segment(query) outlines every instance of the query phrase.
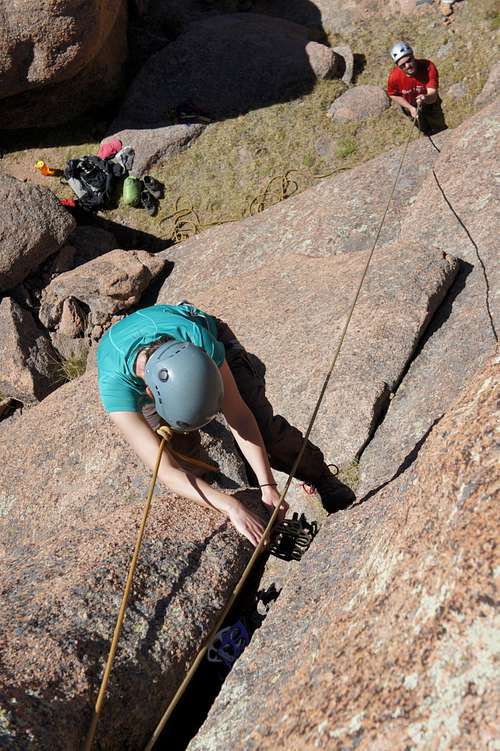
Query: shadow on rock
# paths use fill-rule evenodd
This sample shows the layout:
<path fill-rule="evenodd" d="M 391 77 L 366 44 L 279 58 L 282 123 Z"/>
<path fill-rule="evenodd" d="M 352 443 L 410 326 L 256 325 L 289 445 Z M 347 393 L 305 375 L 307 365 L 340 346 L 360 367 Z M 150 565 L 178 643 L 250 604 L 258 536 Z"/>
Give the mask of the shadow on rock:
<path fill-rule="evenodd" d="M 388 485 L 394 481 L 410 468 L 417 458 L 421 449 L 426 442 L 429 435 L 435 426 L 439 423 L 442 418 L 442 415 L 437 417 L 418 441 L 413 448 L 405 457 L 391 478 L 371 490 L 362 497 L 352 504 L 351 508 L 353 508 L 361 505 L 367 501 Z"/>
<path fill-rule="evenodd" d="M 47 148 L 68 146 L 73 147 L 87 143 L 98 142 L 103 138 L 110 120 L 110 114 L 120 106 L 119 100 L 114 100 L 104 109 L 94 109 L 83 115 L 73 119 L 62 125 L 45 128 L 41 125 L 33 128 L 0 129 L 0 153 L 9 153 L 34 148 L 42 150 Z"/>
<path fill-rule="evenodd" d="M 355 83 L 357 79 L 364 70 L 366 66 L 367 61 L 365 55 L 361 53 L 354 53 L 353 58 L 354 56 L 353 75 L 353 83 Z"/>
<path fill-rule="evenodd" d="M 111 220 L 98 215 L 89 214 L 88 212 L 82 212 L 76 217 L 79 224 L 91 226 L 99 228 L 111 233 L 116 240 L 116 247 L 126 250 L 134 250 L 139 249 L 151 252 L 158 252 L 165 249 L 171 245 L 171 242 L 161 237 Z"/>
<path fill-rule="evenodd" d="M 166 612 L 180 591 L 186 586 L 200 566 L 202 555 L 207 549 L 211 541 L 219 535 L 228 522 L 224 521 L 222 525 L 217 528 L 198 545 L 194 547 L 186 557 L 184 566 L 179 571 L 171 589 L 166 596 L 158 600 L 153 617 L 149 620 L 149 627 L 138 651 L 144 658 L 153 651 L 159 632 L 164 626 Z"/>
<path fill-rule="evenodd" d="M 114 132 L 132 129 L 157 128 L 180 123 L 211 122 L 244 114 L 254 109 L 297 98 L 311 91 L 317 79 L 335 76 L 335 54 L 327 47 L 310 40 L 309 28 L 281 19 L 249 13 L 231 13 L 207 17 L 189 26 L 187 31 L 148 60 L 133 83 L 124 106 L 110 130 Z M 304 2 L 316 20 L 316 25 L 321 25 L 319 11 L 312 3 Z"/>

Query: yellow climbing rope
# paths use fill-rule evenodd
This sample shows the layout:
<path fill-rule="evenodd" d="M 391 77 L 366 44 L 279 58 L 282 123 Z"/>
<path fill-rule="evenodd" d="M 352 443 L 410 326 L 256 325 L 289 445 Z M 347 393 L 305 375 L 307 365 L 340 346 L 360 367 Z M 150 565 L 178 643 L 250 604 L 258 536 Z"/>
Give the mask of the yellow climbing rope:
<path fill-rule="evenodd" d="M 275 175 L 269 179 L 264 189 L 249 201 L 241 216 L 219 218 L 209 221 L 202 221 L 198 210 L 186 196 L 180 196 L 176 199 L 174 210 L 160 220 L 160 224 L 171 222 L 171 227 L 165 238 L 175 243 L 183 242 L 203 230 L 214 226 L 237 222 L 246 217 L 255 215 L 295 194 L 299 191 L 300 186 L 298 181 L 300 177 L 310 181 L 323 179 L 350 168 L 346 166 L 331 169 L 331 170 L 320 174 L 302 171 L 294 168 L 281 175 Z"/>
<path fill-rule="evenodd" d="M 90 751 L 92 746 L 99 717 L 101 713 L 113 663 L 125 616 L 125 613 L 142 543 L 146 524 L 150 510 L 153 495 L 163 451 L 173 437 L 173 431 L 167 426 L 163 426 L 156 430 L 161 439 L 155 464 L 139 528 L 124 590 L 115 626 L 112 640 L 106 664 L 96 702 L 91 722 L 84 747 L 85 751 Z M 217 471 L 218 467 L 170 449 L 168 450 L 183 461 L 194 465 L 211 472 Z"/>
<path fill-rule="evenodd" d="M 260 542 L 254 551 L 239 581 L 233 591 L 228 601 L 211 629 L 184 679 L 166 709 L 146 746 L 144 751 L 151 751 L 200 663 L 214 637 L 235 601 L 255 563 L 267 542 L 268 538 L 302 457 L 330 380 L 341 349 L 366 276 L 396 187 L 411 137 L 412 128 L 408 135 L 390 194 L 372 247 L 370 251 L 348 314 L 328 372 L 326 376 L 314 409 L 300 449 L 280 496 L 279 502 L 269 520 Z"/>

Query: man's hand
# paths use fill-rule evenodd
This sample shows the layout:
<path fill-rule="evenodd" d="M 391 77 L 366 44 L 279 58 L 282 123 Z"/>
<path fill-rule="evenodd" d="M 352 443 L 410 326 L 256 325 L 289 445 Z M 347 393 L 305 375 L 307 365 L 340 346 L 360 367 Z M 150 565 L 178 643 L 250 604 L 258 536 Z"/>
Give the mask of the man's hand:
<path fill-rule="evenodd" d="M 243 535 L 255 546 L 259 543 L 266 526 L 261 518 L 257 515 L 245 508 L 242 504 L 239 504 L 229 511 L 229 519 L 238 532 Z"/>
<path fill-rule="evenodd" d="M 411 105 L 410 105 L 409 109 L 411 116 L 415 119 L 417 116 L 418 112 L 417 108 Z"/>
<path fill-rule="evenodd" d="M 280 494 L 276 487 L 272 486 L 267 486 L 262 488 L 262 501 L 272 515 L 273 514 L 275 507 L 279 504 Z M 276 519 L 276 524 L 279 524 L 284 519 L 289 507 L 287 503 L 283 501 Z"/>
<path fill-rule="evenodd" d="M 419 94 L 416 98 L 417 109 L 419 109 L 425 104 L 427 100 L 425 95 L 421 94 L 420 96 Z"/>

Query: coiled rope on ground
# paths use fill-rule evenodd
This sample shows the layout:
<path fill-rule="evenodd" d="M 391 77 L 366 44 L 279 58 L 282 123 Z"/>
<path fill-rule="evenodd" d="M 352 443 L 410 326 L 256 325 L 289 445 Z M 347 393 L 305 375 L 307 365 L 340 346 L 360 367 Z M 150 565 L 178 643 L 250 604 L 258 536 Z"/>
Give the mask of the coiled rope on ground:
<path fill-rule="evenodd" d="M 269 179 L 264 189 L 248 201 L 246 206 L 241 215 L 232 217 L 224 217 L 204 222 L 200 217 L 199 209 L 195 207 L 188 197 L 180 196 L 176 199 L 174 210 L 160 220 L 160 224 L 171 222 L 171 227 L 166 237 L 175 244 L 182 242 L 210 227 L 236 222 L 240 220 L 260 213 L 271 206 L 281 202 L 300 191 L 299 178 L 311 181 L 324 179 L 351 168 L 347 166 L 343 167 L 336 167 L 326 172 L 320 173 L 305 172 L 293 167 L 283 174 L 275 175 Z"/>

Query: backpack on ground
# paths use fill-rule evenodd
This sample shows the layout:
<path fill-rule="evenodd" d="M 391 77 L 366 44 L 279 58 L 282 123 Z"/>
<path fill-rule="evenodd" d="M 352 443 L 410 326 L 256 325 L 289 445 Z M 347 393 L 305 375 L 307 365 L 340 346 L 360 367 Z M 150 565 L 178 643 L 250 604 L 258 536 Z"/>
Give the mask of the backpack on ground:
<path fill-rule="evenodd" d="M 96 211 L 106 205 L 110 198 L 114 182 L 125 174 L 123 166 L 109 160 L 104 160 L 96 156 L 84 156 L 77 159 L 69 159 L 64 170 L 64 175 L 70 186 L 78 197 L 78 204 L 87 211 Z"/>

